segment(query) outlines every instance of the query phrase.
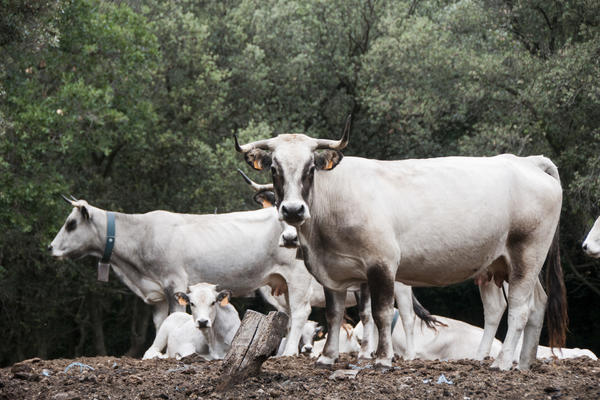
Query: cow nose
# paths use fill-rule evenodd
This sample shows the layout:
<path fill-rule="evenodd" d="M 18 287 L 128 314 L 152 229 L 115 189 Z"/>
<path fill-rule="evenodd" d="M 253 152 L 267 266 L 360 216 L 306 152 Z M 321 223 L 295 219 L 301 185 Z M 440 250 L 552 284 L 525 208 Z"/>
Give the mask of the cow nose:
<path fill-rule="evenodd" d="M 303 345 L 302 352 L 305 353 L 310 353 L 312 350 L 312 346 L 306 345 L 304 347 Z"/>
<path fill-rule="evenodd" d="M 582 248 L 584 251 L 587 251 L 588 247 L 587 243 L 583 243 Z"/>
<path fill-rule="evenodd" d="M 208 322 L 210 322 L 206 319 L 201 319 L 197 321 L 198 325 L 198 328 L 204 328 L 208 327 Z"/>
<path fill-rule="evenodd" d="M 47 246 L 47 249 L 50 253 L 52 251 L 53 247 L 51 244 Z"/>
<path fill-rule="evenodd" d="M 286 204 L 282 205 L 281 210 L 284 220 L 296 222 L 296 221 L 300 221 L 304 218 L 305 209 L 304 205 L 300 203 L 301 204 Z"/>

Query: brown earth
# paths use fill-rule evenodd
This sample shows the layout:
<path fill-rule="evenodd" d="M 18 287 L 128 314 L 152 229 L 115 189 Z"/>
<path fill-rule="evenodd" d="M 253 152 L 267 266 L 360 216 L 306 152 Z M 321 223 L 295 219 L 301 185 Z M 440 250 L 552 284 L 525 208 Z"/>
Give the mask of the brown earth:
<path fill-rule="evenodd" d="M 536 362 L 529 372 L 490 370 L 490 361 L 479 362 L 467 360 L 450 362 L 426 361 L 397 361 L 390 370 L 360 369 L 354 379 L 347 376 L 340 379 L 330 377 L 336 369 L 352 369 L 355 358 L 344 355 L 332 370 L 314 368 L 314 359 L 300 356 L 271 359 L 266 362 L 260 375 L 242 382 L 223 393 L 216 392 L 215 388 L 220 381 L 221 361 L 206 362 L 193 355 L 181 361 L 171 360 L 143 360 L 128 358 L 102 357 L 50 360 L 31 359 L 0 370 L 0 399 L 46 399 L 63 400 L 86 399 L 180 399 L 215 398 L 238 399 L 246 398 L 265 399 L 271 398 L 294 399 L 433 399 L 446 397 L 464 400 L 485 398 L 500 399 L 600 399 L 600 362 L 584 358 L 554 361 Z M 72 362 L 79 362 L 93 368 L 75 366 L 64 372 Z M 436 383 L 442 374 L 453 384 Z"/>

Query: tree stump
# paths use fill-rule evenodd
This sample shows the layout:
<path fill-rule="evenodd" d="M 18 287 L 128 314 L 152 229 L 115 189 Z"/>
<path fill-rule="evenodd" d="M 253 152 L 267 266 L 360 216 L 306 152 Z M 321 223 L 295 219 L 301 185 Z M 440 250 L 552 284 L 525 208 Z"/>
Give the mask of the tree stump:
<path fill-rule="evenodd" d="M 240 326 L 232 342 L 232 346 L 223 361 L 221 373 L 222 377 L 221 381 L 217 387 L 217 391 L 224 391 L 246 378 L 246 377 L 259 374 L 262 364 L 270 357 L 276 354 L 282 338 L 287 331 L 288 316 L 282 312 L 270 312 L 268 316 L 251 310 L 247 310 Z"/>

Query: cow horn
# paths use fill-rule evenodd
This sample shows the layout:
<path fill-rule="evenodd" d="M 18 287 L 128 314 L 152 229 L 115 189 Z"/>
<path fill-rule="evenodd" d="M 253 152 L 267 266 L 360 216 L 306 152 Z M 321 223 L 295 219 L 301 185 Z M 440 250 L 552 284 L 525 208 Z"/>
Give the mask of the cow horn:
<path fill-rule="evenodd" d="M 72 200 L 74 201 L 78 201 L 78 199 L 76 199 L 73 195 L 69 195 Z"/>
<path fill-rule="evenodd" d="M 339 140 L 319 139 L 315 139 L 317 143 L 316 149 L 325 149 L 340 150 L 344 149 L 347 145 L 349 140 L 349 136 L 351 123 L 351 114 L 347 118 L 346 124 L 343 133 L 342 138 Z"/>
<path fill-rule="evenodd" d="M 73 200 L 70 199 L 65 196 L 66 195 L 61 194 L 61 196 L 68 204 L 73 205 Z"/>
<path fill-rule="evenodd" d="M 255 192 L 266 191 L 268 190 L 273 192 L 274 188 L 273 184 L 264 184 L 262 185 L 255 182 L 250 179 L 244 172 L 239 169 L 237 169 L 238 171 L 246 182 L 247 183 L 253 188 Z"/>
<path fill-rule="evenodd" d="M 272 139 L 266 139 L 253 142 L 244 145 L 240 145 L 238 139 L 237 133 L 234 133 L 234 142 L 236 151 L 243 153 L 246 153 L 256 148 L 264 150 L 272 150 L 270 146 Z"/>

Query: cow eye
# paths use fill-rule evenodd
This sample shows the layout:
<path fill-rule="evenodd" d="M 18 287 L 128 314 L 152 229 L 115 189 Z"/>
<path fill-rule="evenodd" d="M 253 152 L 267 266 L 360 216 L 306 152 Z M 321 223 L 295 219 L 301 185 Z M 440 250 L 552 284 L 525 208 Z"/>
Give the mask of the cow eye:
<path fill-rule="evenodd" d="M 216 300 L 212 302 L 211 305 L 215 305 L 216 304 Z"/>
<path fill-rule="evenodd" d="M 190 301 L 190 305 L 191 307 L 195 307 L 195 304 L 191 302 Z"/>
<path fill-rule="evenodd" d="M 71 219 L 71 220 L 67 222 L 66 227 L 65 227 L 67 232 L 69 232 L 75 230 L 77 223 L 78 222 L 74 219 Z"/>

